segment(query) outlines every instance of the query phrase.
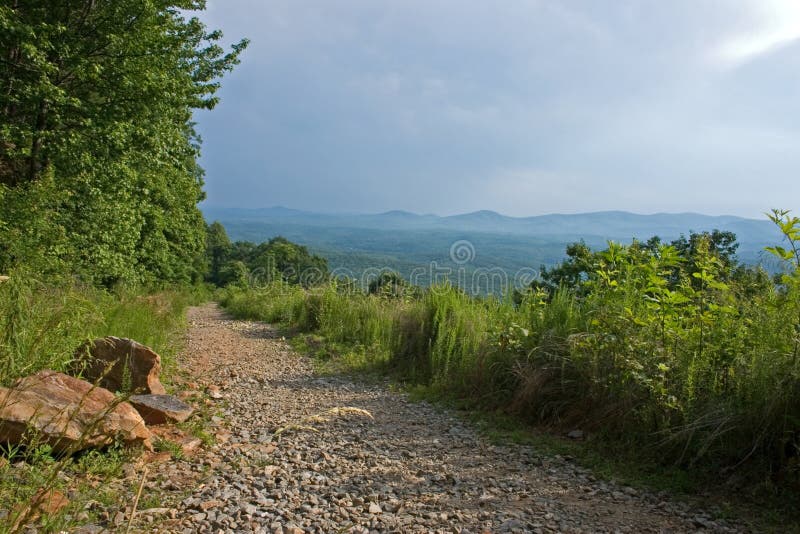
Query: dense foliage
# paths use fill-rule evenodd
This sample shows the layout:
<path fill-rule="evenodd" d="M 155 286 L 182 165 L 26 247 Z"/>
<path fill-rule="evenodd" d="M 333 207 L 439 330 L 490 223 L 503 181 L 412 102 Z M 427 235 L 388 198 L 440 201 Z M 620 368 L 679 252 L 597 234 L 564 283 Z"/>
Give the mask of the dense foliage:
<path fill-rule="evenodd" d="M 174 357 L 182 341 L 181 332 L 185 324 L 184 311 L 189 304 L 198 302 L 207 296 L 202 289 L 176 288 L 148 294 L 121 288 L 114 292 L 85 286 L 67 286 L 55 287 L 21 277 L 13 277 L 5 282 L 0 282 L 0 386 L 7 386 L 17 378 L 45 369 L 64 371 L 73 359 L 76 349 L 86 340 L 109 335 L 132 338 L 153 348 L 161 354 L 166 371 L 162 377 L 166 382 L 170 381 L 174 363 Z"/>
<path fill-rule="evenodd" d="M 670 253 L 676 254 L 678 263 L 667 278 L 670 287 L 674 289 L 680 283 L 681 273 L 691 276 L 700 269 L 698 263 L 703 254 L 711 254 L 723 264 L 719 274 L 725 279 L 750 277 L 765 280 L 766 271 L 736 262 L 736 252 L 738 245 L 735 234 L 727 231 L 714 230 L 710 232 L 691 233 L 688 238 L 683 236 L 669 243 Z M 593 251 L 582 241 L 570 244 L 566 248 L 566 259 L 552 268 L 541 266 L 539 279 L 531 283 L 530 290 L 544 290 L 551 295 L 560 288 L 568 288 L 579 293 L 591 288 L 583 283 L 593 274 L 594 268 L 604 252 Z M 644 242 L 635 241 L 631 247 L 657 255 L 664 249 L 661 239 L 656 236 Z M 700 281 L 694 281 L 696 286 Z"/>
<path fill-rule="evenodd" d="M 91 284 L 110 286 L 118 282 L 189 282 L 202 276 L 205 224 L 196 204 L 202 199 L 202 171 L 197 163 L 199 141 L 192 124 L 192 110 L 214 108 L 219 77 L 235 65 L 246 42 L 237 43 L 228 53 L 219 46 L 220 32 L 209 32 L 197 18 L 187 18 L 185 12 L 204 8 L 203 0 L 66 0 L 61 2 L 41 1 L 7 2 L 0 6 L 0 167 L 0 273 L 22 266 L 43 273 L 70 273 Z"/>
<path fill-rule="evenodd" d="M 209 267 L 207 277 L 208 281 L 218 286 L 236 285 L 240 287 L 255 286 L 264 286 L 274 281 L 278 281 L 310 287 L 325 281 L 329 278 L 327 262 L 324 258 L 310 253 L 306 247 L 293 243 L 282 237 L 276 237 L 257 245 L 248 241 L 238 241 L 231 243 L 223 226 L 218 221 L 208 225 L 206 237 L 206 259 Z"/>
<path fill-rule="evenodd" d="M 78 346 L 90 338 L 111 335 L 132 338 L 159 351 L 165 369 L 161 377 L 169 388 L 173 377 L 176 353 L 183 338 L 186 305 L 204 294 L 188 289 L 188 282 L 201 281 L 205 273 L 205 223 L 197 205 L 203 197 L 202 169 L 198 166 L 199 140 L 192 123 L 194 110 L 214 108 L 219 77 L 236 64 L 245 41 L 226 51 L 217 44 L 222 34 L 208 31 L 190 12 L 204 8 L 203 0 L 13 0 L 0 3 L 0 276 L 0 386 L 10 386 L 17 378 L 45 369 L 66 370 Z M 109 505 L 121 497 L 103 481 L 123 477 L 122 466 L 137 454 L 116 448 L 57 458 L 31 431 L 22 444 L 3 443 L 0 452 L 0 532 L 41 531 L 74 531 L 78 524 L 98 521 L 97 504 Z M 69 506 L 55 514 L 40 513 L 36 499 L 54 488 L 69 496 Z M 145 293 L 134 287 L 157 287 L 157 293 Z"/>
<path fill-rule="evenodd" d="M 452 287 L 433 287 L 417 297 L 342 292 L 334 285 L 307 291 L 280 283 L 260 290 L 230 290 L 223 301 L 237 315 L 279 322 L 325 337 L 332 354 L 352 363 L 387 369 L 414 383 L 429 385 L 485 408 L 500 408 L 535 422 L 570 428 L 577 426 L 612 440 L 638 443 L 637 447 L 660 460 L 726 474 L 746 463 L 778 477 L 796 477 L 800 453 L 800 266 L 800 220 L 780 211 L 771 215 L 791 246 L 770 249 L 785 262 L 785 272 L 774 279 L 758 269 L 738 266 L 733 255 L 736 240 L 724 234 L 698 234 L 668 245 L 655 240 L 625 246 L 613 243 L 599 252 L 577 244 L 564 264 L 549 273 L 560 273 L 560 287 L 533 288 L 514 299 L 475 299 Z"/>

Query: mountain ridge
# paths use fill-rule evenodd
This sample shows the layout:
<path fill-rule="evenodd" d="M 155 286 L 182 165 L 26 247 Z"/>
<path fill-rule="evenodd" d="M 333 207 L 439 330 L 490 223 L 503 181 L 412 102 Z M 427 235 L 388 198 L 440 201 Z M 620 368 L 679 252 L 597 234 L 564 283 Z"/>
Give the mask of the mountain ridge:
<path fill-rule="evenodd" d="M 470 241 L 475 253 L 467 268 L 478 269 L 499 267 L 509 272 L 555 265 L 564 258 L 567 244 L 582 240 L 593 249 L 604 248 L 609 240 L 628 243 L 635 238 L 642 241 L 658 235 L 665 243 L 693 232 L 718 230 L 735 232 L 739 243 L 738 257 L 741 261 L 751 264 L 762 263 L 764 247 L 781 243 L 783 237 L 771 222 L 730 215 L 717 216 L 694 213 L 671 213 L 640 214 L 618 211 L 539 215 L 521 218 L 511 217 L 487 210 L 447 216 L 422 215 L 400 210 L 369 214 L 341 214 L 308 212 L 281 207 L 255 209 L 237 208 L 203 208 L 207 221 L 218 220 L 226 227 L 231 239 L 259 242 L 279 235 L 303 245 L 327 258 L 333 269 L 346 268 L 356 276 L 365 269 L 389 268 L 407 275 L 416 267 L 434 264 L 460 268 L 465 266 L 452 264 L 450 251 L 455 242 Z"/>
<path fill-rule="evenodd" d="M 724 214 L 714 215 L 691 211 L 681 212 L 666 212 L 640 213 L 623 210 L 603 210 L 571 213 L 555 212 L 534 215 L 518 216 L 508 215 L 492 210 L 478 210 L 448 215 L 442 215 L 431 213 L 424 214 L 402 209 L 396 209 L 379 212 L 324 212 L 292 208 L 280 205 L 266 207 L 250 208 L 215 206 L 201 206 L 201 210 L 205 213 L 231 213 L 272 214 L 279 215 L 283 214 L 325 217 L 361 217 L 404 216 L 418 218 L 432 218 L 441 219 L 464 218 L 475 216 L 489 216 L 513 220 L 524 220 L 557 217 L 605 216 L 618 215 L 647 218 L 652 217 L 694 217 L 743 220 L 750 221 L 763 221 L 759 219 L 730 214 Z"/>
<path fill-rule="evenodd" d="M 734 231 L 742 242 L 768 240 L 771 244 L 779 234 L 769 221 L 730 215 L 707 215 L 693 212 L 641 214 L 616 210 L 569 214 L 557 213 L 524 217 L 512 217 L 488 210 L 482 210 L 460 214 L 443 216 L 430 214 L 423 215 L 403 210 L 395 210 L 379 213 L 345 214 L 312 212 L 278 206 L 269 208 L 203 208 L 208 220 L 250 221 L 279 226 L 290 224 L 344 228 L 395 230 L 428 230 L 433 229 L 533 236 L 573 236 L 592 235 L 614 240 L 635 238 L 644 239 L 657 235 L 665 239 L 673 239 L 682 234 L 716 229 Z"/>

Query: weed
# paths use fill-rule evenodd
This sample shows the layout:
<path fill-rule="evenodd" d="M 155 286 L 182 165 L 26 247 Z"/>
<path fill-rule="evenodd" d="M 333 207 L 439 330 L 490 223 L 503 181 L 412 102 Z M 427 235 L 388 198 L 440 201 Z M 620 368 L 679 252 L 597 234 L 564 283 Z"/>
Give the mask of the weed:
<path fill-rule="evenodd" d="M 169 452 L 172 457 L 179 460 L 184 458 L 184 454 L 182 449 L 180 445 L 167 439 L 159 437 L 155 440 L 153 444 L 156 451 L 163 452 Z"/>
<path fill-rule="evenodd" d="M 18 272 L 0 285 L 0 385 L 7 386 L 19 378 L 43 369 L 64 370 L 69 367 L 76 349 L 87 339 L 109 335 L 134 338 L 160 352 L 167 379 L 173 368 L 185 324 L 183 312 L 187 304 L 196 300 L 199 295 L 187 290 L 165 290 L 149 295 L 123 288 L 110 292 L 79 285 L 53 287 L 37 281 L 31 276 Z M 8 511 L 0 520 L 0 533 L 20 531 L 28 522 L 44 532 L 72 530 L 81 522 L 92 520 L 92 514 L 83 510 L 92 501 L 107 507 L 119 504 L 119 494 L 104 489 L 105 482 L 121 476 L 123 465 L 130 459 L 126 451 L 117 446 L 73 455 L 71 450 L 56 454 L 34 434 L 29 434 L 24 444 L 1 446 L 0 451 L 0 510 Z M 56 489 L 70 495 L 70 505 L 51 516 L 41 515 L 31 501 L 35 494 Z"/>

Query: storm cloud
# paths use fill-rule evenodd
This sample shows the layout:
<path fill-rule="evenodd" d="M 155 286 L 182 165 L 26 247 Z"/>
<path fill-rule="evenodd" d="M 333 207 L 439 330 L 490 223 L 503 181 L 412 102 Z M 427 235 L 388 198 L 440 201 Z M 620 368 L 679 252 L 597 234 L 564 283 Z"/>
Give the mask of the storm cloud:
<path fill-rule="evenodd" d="M 695 0 L 519 1 L 509 2 L 386 0 L 314 1 L 296 0 L 276 1 L 212 0 L 200 18 L 232 40 L 247 36 L 252 42 L 237 70 L 224 80 L 218 109 L 198 114 L 209 206 L 261 207 L 277 205 L 327 212 L 376 212 L 395 209 L 443 214 L 489 209 L 515 216 L 620 209 L 642 213 L 690 211 L 758 217 L 771 207 L 800 208 L 800 3 L 790 0 Z"/>

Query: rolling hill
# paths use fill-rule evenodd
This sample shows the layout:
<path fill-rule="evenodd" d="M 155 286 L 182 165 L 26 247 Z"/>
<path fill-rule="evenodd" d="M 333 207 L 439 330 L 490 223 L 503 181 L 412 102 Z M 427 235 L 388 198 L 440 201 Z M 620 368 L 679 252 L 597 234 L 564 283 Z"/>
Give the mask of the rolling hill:
<path fill-rule="evenodd" d="M 331 214 L 308 212 L 280 207 L 257 209 L 209 208 L 203 210 L 208 221 L 218 220 L 223 223 L 232 239 L 259 242 L 280 235 L 304 245 L 327 258 L 330 265 L 337 273 L 359 278 L 383 269 L 395 270 L 423 286 L 440 277 L 473 279 L 477 276 L 506 274 L 508 283 L 525 282 L 535 275 L 541 265 L 551 266 L 563 259 L 566 244 L 583 239 L 591 248 L 604 247 L 608 239 L 626 243 L 634 239 L 645 240 L 656 234 L 667 241 L 689 233 L 716 229 L 735 232 L 739 241 L 739 260 L 753 264 L 770 261 L 763 254 L 764 246 L 781 242 L 781 236 L 771 222 L 732 216 L 711 216 L 693 213 L 643 215 L 619 211 L 572 214 L 554 214 L 522 218 L 505 216 L 489 210 L 451 216 L 421 215 L 403 211 L 393 211 L 377 214 Z"/>

